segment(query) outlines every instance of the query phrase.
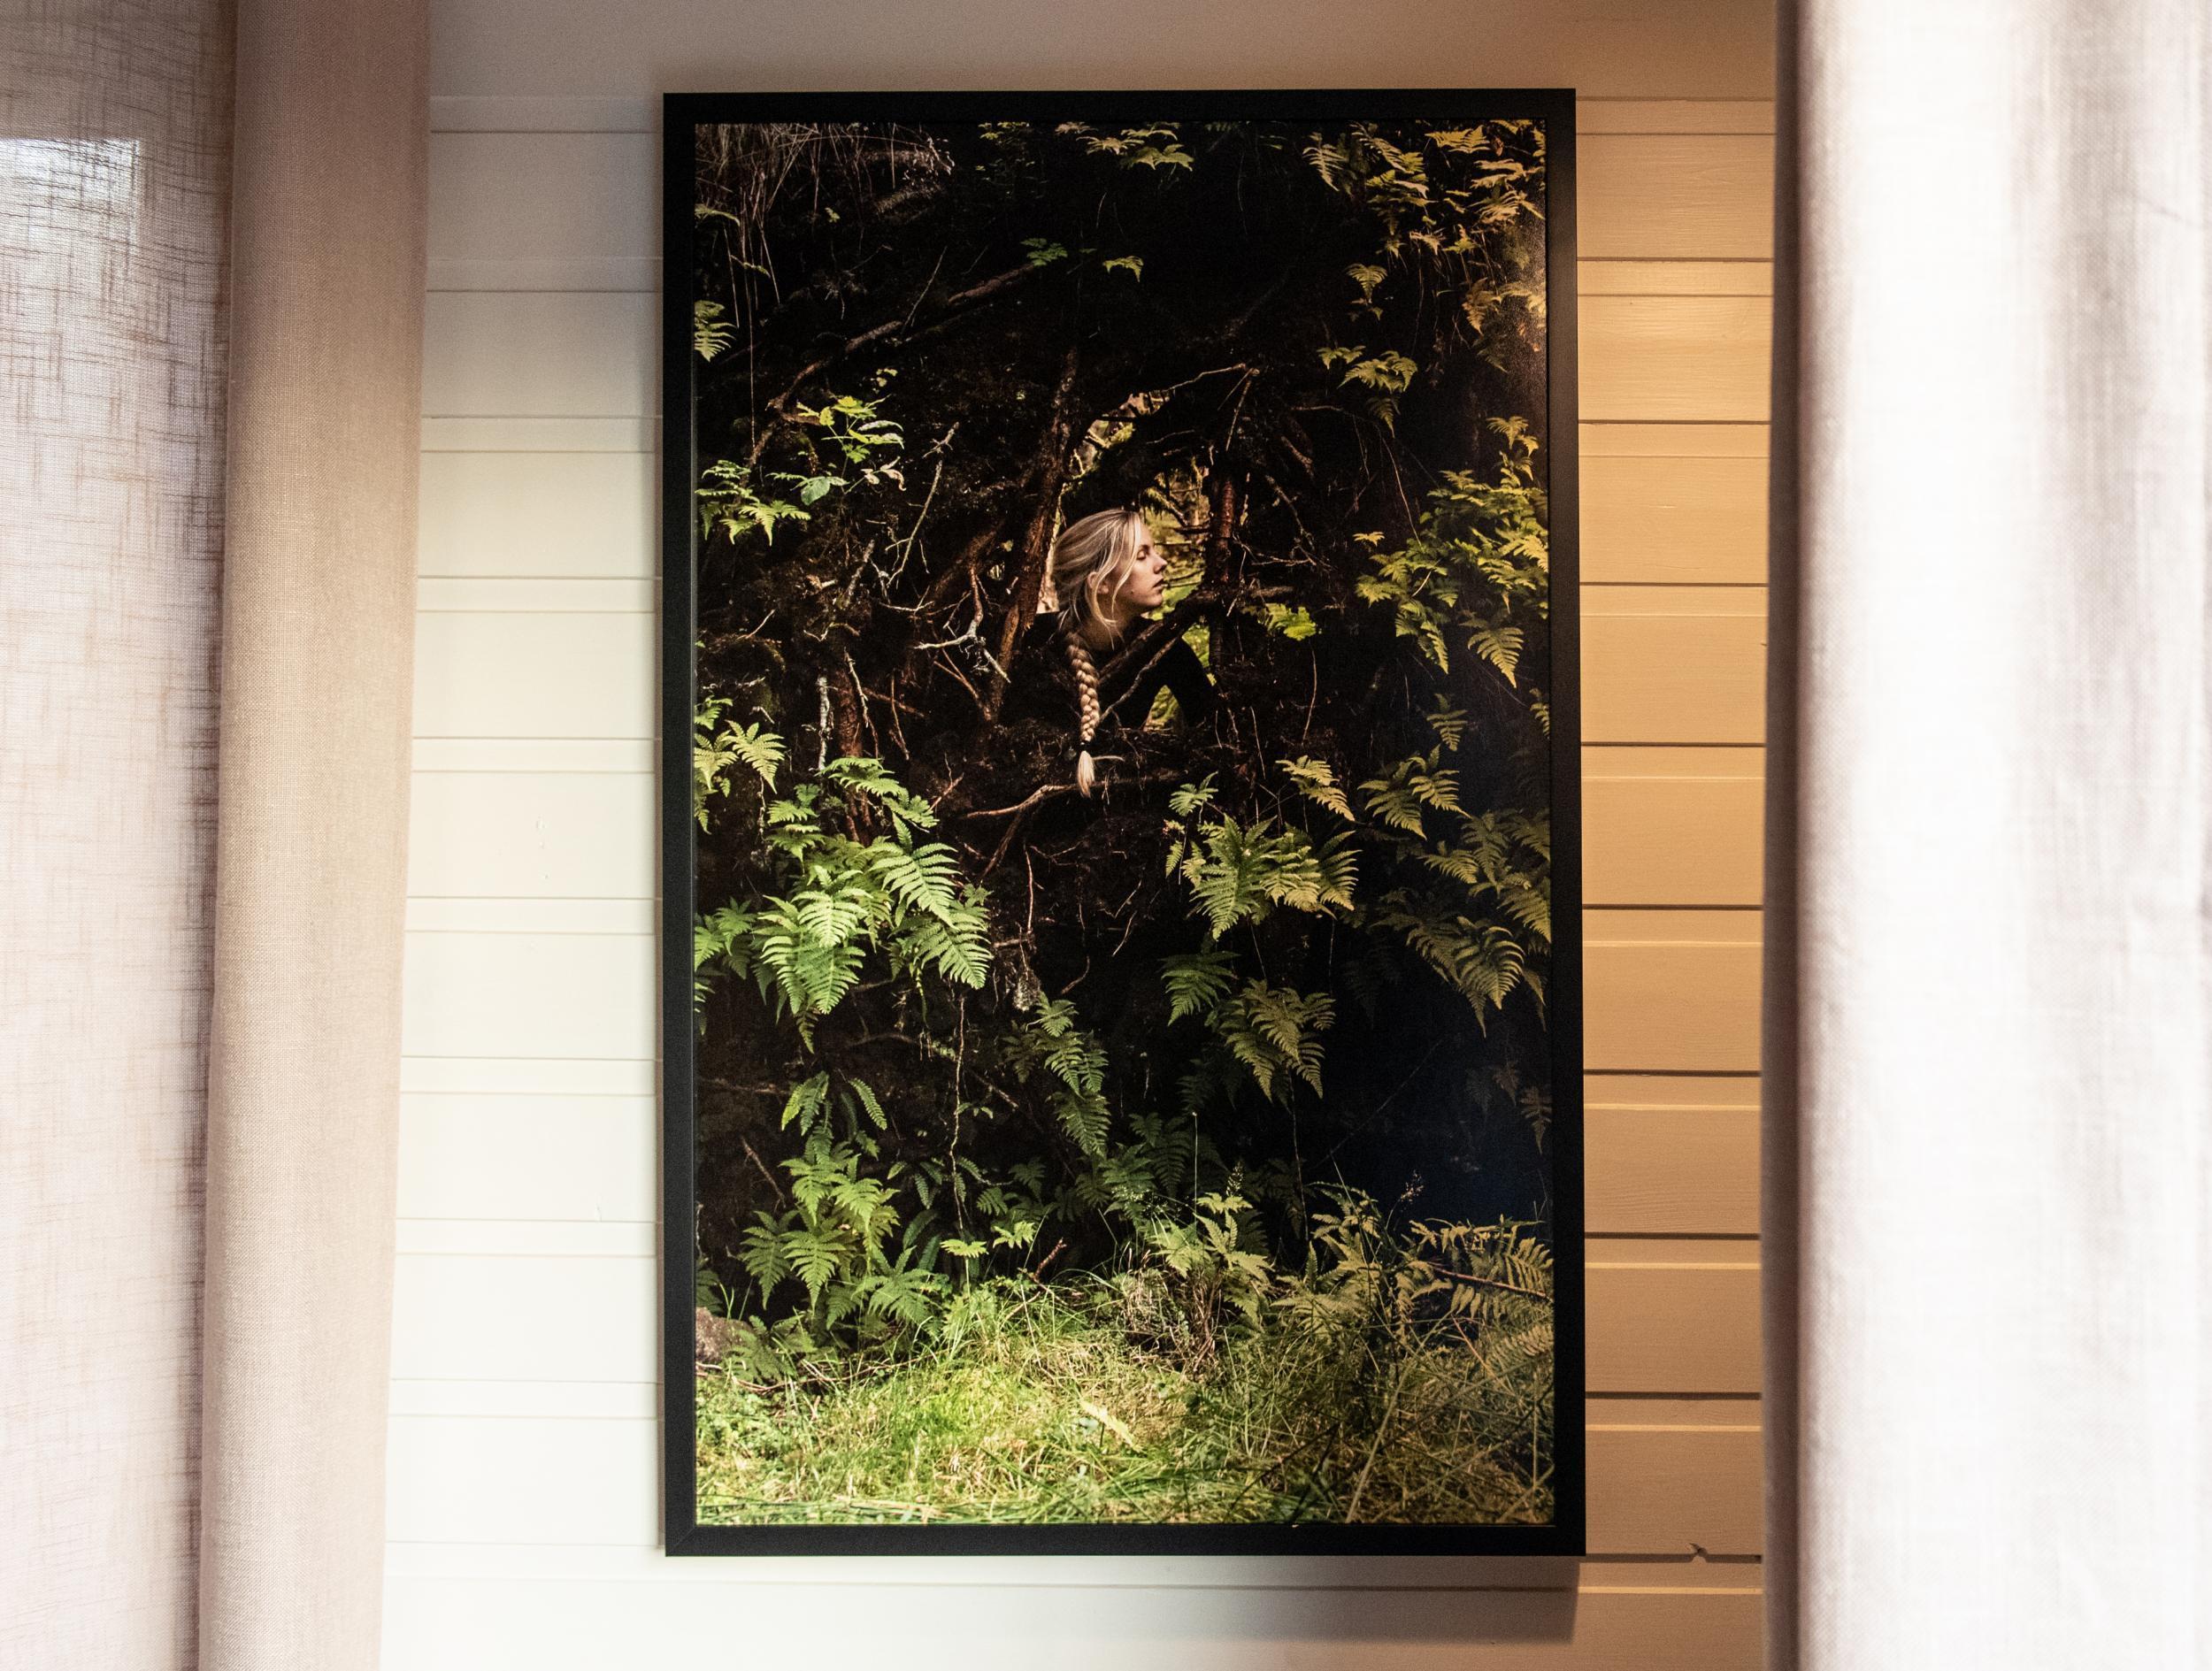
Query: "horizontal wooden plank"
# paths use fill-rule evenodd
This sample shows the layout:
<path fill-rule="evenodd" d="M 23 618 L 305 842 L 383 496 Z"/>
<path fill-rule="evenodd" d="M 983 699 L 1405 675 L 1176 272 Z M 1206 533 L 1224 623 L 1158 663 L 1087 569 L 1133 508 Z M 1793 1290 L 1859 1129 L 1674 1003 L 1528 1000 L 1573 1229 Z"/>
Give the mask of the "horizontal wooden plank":
<path fill-rule="evenodd" d="M 1588 1383 L 1592 1391 L 1656 1394 L 1693 1392 L 1757 1393 L 1761 1386 L 1759 1273 L 1756 1269 L 1678 1269 L 1627 1267 L 1590 1269 L 1586 1289 Z"/>
<path fill-rule="evenodd" d="M 578 1583 L 564 1578 L 449 1579 L 396 1574 L 386 1583 L 385 1662 L 416 1671 L 474 1671 L 489 1665 L 529 1665 L 535 1671 L 587 1671 L 611 1664 L 694 1665 L 726 1659 L 733 1629 L 741 1628 L 748 1660 L 769 1664 L 819 1659 L 826 1639 L 847 1663 L 884 1662 L 917 1671 L 1122 1671 L 1140 1662 L 1192 1671 L 1274 1671 L 1286 1667 L 1356 1666 L 1365 1671 L 1755 1671 L 1761 1654 L 1761 1605 L 1755 1567 L 1720 1569 L 1726 1589 L 1685 1565 L 1650 1575 L 1591 1568 L 1586 1589 L 1479 1588 L 1480 1579 L 1386 1590 L 1316 1579 L 1300 1584 L 1070 1583 L 1067 1560 L 1033 1563 L 1054 1576 L 1022 1585 L 972 1575 L 972 1560 L 924 1583 L 856 1579 L 848 1561 L 821 1562 L 816 1580 L 765 1578 L 750 1561 L 664 1563 L 693 1569 L 683 1579 Z"/>
<path fill-rule="evenodd" d="M 1593 1554 L 1758 1554 L 1763 1549 L 1762 1436 L 1759 1431 L 1705 1427 L 1671 1431 L 1624 1429 L 1592 1432 L 1587 1438 L 1589 1550 Z"/>
<path fill-rule="evenodd" d="M 1606 259 L 1584 258 L 1578 263 L 1577 280 L 1579 295 L 1772 295 L 1772 266 L 1770 261 L 1737 259 L 1730 261 Z"/>
<path fill-rule="evenodd" d="M 1592 744 L 1748 744 L 1763 740 L 1765 644 L 1763 587 L 1623 586 L 1586 586 L 1582 596 L 1583 739 Z"/>
<path fill-rule="evenodd" d="M 1772 134 L 1775 130 L 1775 106 L 1770 98 L 1700 99 L 1583 98 L 1577 101 L 1576 120 L 1578 135 L 1680 134 Z"/>
<path fill-rule="evenodd" d="M 1645 767 L 1619 773 L 1586 761 L 1583 791 L 1585 901 L 1594 906 L 1756 906 L 1762 898 L 1763 750 L 1732 748 L 1666 749 L 1673 769 L 1662 774 Z"/>
<path fill-rule="evenodd" d="M 657 1104 L 653 1097 L 472 1095 L 412 1092 L 403 1095 L 400 1112 L 398 1213 L 402 1219 L 653 1221 L 657 1214 Z"/>
<path fill-rule="evenodd" d="M 1585 1194 L 1586 1227 L 1593 1234 L 1625 1233 L 1703 1236 L 1757 1233 L 1759 1227 L 1759 1116 L 1756 1108 L 1702 1109 L 1585 1108 Z"/>
<path fill-rule="evenodd" d="M 652 1419 L 537 1417 L 503 1422 L 472 1415 L 396 1415 L 389 1426 L 388 1534 L 399 1542 L 653 1545 L 658 1541 L 658 1423 Z M 1589 1436 L 1589 1547 L 1599 1554 L 1756 1554 L 1761 1547 L 1759 1434 L 1723 1429 L 1672 1431 L 1615 1429 Z"/>
<path fill-rule="evenodd" d="M 1758 1062 L 1760 954 L 1758 913 L 1747 911 L 1603 909 L 1587 912 L 1585 928 L 1585 1062 L 1593 1072 L 1714 1074 L 1756 1071 Z"/>
<path fill-rule="evenodd" d="M 1768 418 L 1771 305 L 1761 296 L 1590 295 L 1579 303 L 1579 415 L 1587 421 L 1763 422 Z"/>
<path fill-rule="evenodd" d="M 422 457 L 418 570 L 422 576 L 652 577 L 658 570 L 655 462 L 649 455 L 633 454 L 433 453 Z"/>
<path fill-rule="evenodd" d="M 655 103 L 644 98 L 564 97 L 438 96 L 429 100 L 433 133 L 489 131 L 524 133 L 599 132 L 649 134 L 657 126 Z M 1771 133 L 1774 127 L 1774 103 L 1765 98 L 1659 99 L 1586 97 L 1577 100 L 1576 125 L 1581 134 Z"/>
<path fill-rule="evenodd" d="M 1647 133 L 1584 134 L 1578 146 L 1578 255 L 1587 257 L 1691 258 L 1767 257 L 1772 254 L 1773 140 L 1770 134 L 1655 134 Z"/>
<path fill-rule="evenodd" d="M 1760 1105 L 1760 1081 L 1756 1074 L 1697 1075 L 1681 1074 L 1640 1074 L 1630 1072 L 1592 1072 L 1585 1077 L 1586 1106 L 1624 1109 L 1677 1108 L 1694 1110 L 1756 1110 Z"/>
<path fill-rule="evenodd" d="M 465 1256 L 495 1259 L 536 1257 L 574 1259 L 653 1258 L 659 1244 L 657 1226 L 651 1219 L 498 1219 L 400 1217 L 396 1227 L 396 1253 L 400 1256 Z"/>
<path fill-rule="evenodd" d="M 1598 457 L 1769 457 L 1770 428 L 1764 420 L 1715 424 L 1686 423 L 1589 422 L 1586 418 L 1579 427 L 1579 452 L 1584 462 Z"/>
<path fill-rule="evenodd" d="M 1763 456 L 1620 456 L 1599 455 L 1581 460 L 1581 579 L 1586 583 L 1764 583 L 1766 577 L 1768 531 L 1768 460 Z"/>

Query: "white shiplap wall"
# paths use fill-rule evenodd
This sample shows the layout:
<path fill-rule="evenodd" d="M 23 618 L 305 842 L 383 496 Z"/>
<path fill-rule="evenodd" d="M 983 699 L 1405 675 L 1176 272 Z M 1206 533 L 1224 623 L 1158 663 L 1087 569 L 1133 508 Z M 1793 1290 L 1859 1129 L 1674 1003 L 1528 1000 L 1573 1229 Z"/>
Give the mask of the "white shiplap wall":
<path fill-rule="evenodd" d="M 1241 73 L 1217 7 L 1209 63 L 1148 73 L 1125 17 L 1100 38 L 1094 74 L 847 66 L 818 37 L 820 10 L 756 5 L 767 71 L 698 70 L 682 43 L 732 17 L 664 0 L 641 11 L 554 0 L 440 6 L 435 105 L 385 1663 L 395 1671 L 810 1663 L 905 1667 L 1617 1667 L 1727 1671 L 1757 1663 L 1756 859 L 1770 107 L 1756 93 L 1763 11 L 1536 4 L 1512 8 L 1525 29 L 1550 21 L 1523 59 L 1459 76 L 1412 74 L 1322 40 L 1297 73 Z M 1582 195 L 1588 808 L 1593 1547 L 1588 1562 L 667 1561 L 657 1551 L 654 852 L 656 86 L 1578 80 L 1585 88 Z M 1007 5 L 949 4 L 944 14 L 970 29 L 1003 21 Z M 1440 28 L 1482 61 L 1454 8 Z M 1423 8 L 1382 8 L 1385 37 Z M 1270 36 L 1281 20 L 1245 7 L 1249 28 Z"/>

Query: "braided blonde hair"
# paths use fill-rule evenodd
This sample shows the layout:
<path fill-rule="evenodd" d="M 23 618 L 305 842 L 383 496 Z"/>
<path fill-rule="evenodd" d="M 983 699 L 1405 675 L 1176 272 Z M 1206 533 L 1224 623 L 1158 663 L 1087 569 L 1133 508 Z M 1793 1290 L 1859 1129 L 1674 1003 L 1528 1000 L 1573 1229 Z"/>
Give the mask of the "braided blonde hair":
<path fill-rule="evenodd" d="M 1052 547 L 1049 576 L 1065 651 L 1076 686 L 1079 750 L 1075 769 L 1075 784 L 1080 794 L 1092 794 L 1097 770 L 1089 747 L 1102 721 L 1098 672 L 1094 652 L 1111 648 L 1121 630 L 1111 609 L 1133 572 L 1148 531 L 1141 513 L 1132 507 L 1092 513 L 1064 527 Z"/>

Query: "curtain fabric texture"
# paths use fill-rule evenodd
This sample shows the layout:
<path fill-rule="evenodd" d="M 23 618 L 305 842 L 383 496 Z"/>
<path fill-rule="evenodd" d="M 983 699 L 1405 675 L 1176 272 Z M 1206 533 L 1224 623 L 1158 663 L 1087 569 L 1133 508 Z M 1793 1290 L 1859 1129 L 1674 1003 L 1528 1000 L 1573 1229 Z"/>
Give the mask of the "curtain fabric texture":
<path fill-rule="evenodd" d="M 0 1567 L 0 1663 L 33 1667 L 360 1671 L 375 1664 L 380 1601 L 426 185 L 425 0 L 49 4 L 11 4 L 0 136 L 0 355 L 10 423 L 0 444 L 1 840 L 18 863 L 0 900 L 0 1079 L 8 1102 L 0 1134 L 0 1504 L 15 1552 Z"/>
<path fill-rule="evenodd" d="M 1771 1663 L 1806 1668 L 2212 1667 L 2212 984 L 2208 984 L 2207 854 L 2212 760 L 2208 678 L 2208 14 L 2200 0 L 1813 0 L 1784 9 L 1777 387 L 1768 1002 Z"/>

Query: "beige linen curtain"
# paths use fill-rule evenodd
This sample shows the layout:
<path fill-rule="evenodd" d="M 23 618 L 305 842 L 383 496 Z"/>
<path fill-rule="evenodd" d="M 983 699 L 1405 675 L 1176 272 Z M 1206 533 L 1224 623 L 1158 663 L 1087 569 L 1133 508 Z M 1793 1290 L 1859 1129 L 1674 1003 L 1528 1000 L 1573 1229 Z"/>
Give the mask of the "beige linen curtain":
<path fill-rule="evenodd" d="M 0 119 L 0 356 L 8 406 L 0 450 L 0 826 L 11 880 L 0 895 L 0 1665 L 47 1667 L 366 1668 L 377 1662 L 425 211 L 426 29 L 423 0 L 106 0 L 67 5 L 12 0 Z"/>
<path fill-rule="evenodd" d="M 2212 985 L 2208 983 L 2207 850 L 2212 767 L 2208 655 L 2208 32 L 2203 0 L 1785 0 L 1777 369 L 1768 1068 L 1772 1665 L 1813 1670 L 2212 1667 Z"/>

